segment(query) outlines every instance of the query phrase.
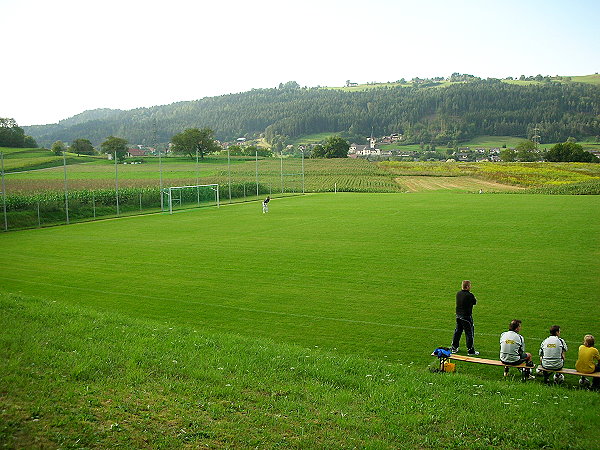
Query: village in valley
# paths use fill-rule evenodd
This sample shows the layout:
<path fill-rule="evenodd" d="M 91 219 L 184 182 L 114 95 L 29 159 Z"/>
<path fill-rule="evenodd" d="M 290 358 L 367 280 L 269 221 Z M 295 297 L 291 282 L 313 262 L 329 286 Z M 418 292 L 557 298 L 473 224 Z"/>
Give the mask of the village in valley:
<path fill-rule="evenodd" d="M 365 145 L 351 144 L 348 153 L 348 157 L 353 158 L 367 158 L 382 159 L 391 158 L 412 161 L 422 160 L 424 156 L 429 156 L 428 160 L 439 160 L 444 154 L 436 154 L 437 158 L 432 157 L 435 153 L 431 150 L 424 154 L 424 151 L 393 149 L 383 149 L 377 146 L 380 144 L 387 145 L 396 143 L 402 140 L 402 135 L 398 134 L 393 134 L 389 136 L 385 136 L 378 140 L 372 137 L 368 139 L 369 143 Z M 446 155 L 448 159 L 456 161 L 477 161 L 475 162 L 488 161 L 497 162 L 501 161 L 500 155 L 501 147 L 488 148 L 480 147 L 472 149 L 469 147 L 461 147 L 456 151 L 451 149 Z"/>

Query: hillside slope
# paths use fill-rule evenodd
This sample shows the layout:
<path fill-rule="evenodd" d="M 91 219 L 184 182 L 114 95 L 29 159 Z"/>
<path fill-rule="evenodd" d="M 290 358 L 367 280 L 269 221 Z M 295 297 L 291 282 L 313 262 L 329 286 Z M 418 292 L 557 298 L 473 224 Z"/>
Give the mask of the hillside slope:
<path fill-rule="evenodd" d="M 188 127 L 209 127 L 215 130 L 217 139 L 228 141 L 242 136 L 253 137 L 263 134 L 270 143 L 284 138 L 323 132 L 344 132 L 350 137 L 359 139 L 372 133 L 378 136 L 394 133 L 403 133 L 406 142 L 446 144 L 451 141 L 459 141 L 481 135 L 532 136 L 535 125 L 543 142 L 560 142 L 571 136 L 578 138 L 600 135 L 600 86 L 589 83 L 563 82 L 528 82 L 513 84 L 490 79 L 451 83 L 441 87 L 422 85 L 386 85 L 354 91 L 313 88 L 258 89 L 247 92 L 127 111 L 105 110 L 88 111 L 54 125 L 24 127 L 40 144 L 48 146 L 58 139 L 69 143 L 77 138 L 87 138 L 97 145 L 110 135 L 120 136 L 134 143 L 151 145 L 155 142 L 168 142 L 171 136 Z"/>
<path fill-rule="evenodd" d="M 538 383 L 523 384 L 517 380 L 485 379 L 465 374 L 445 375 L 429 373 L 426 368 L 338 355 L 334 352 L 288 345 L 260 339 L 249 339 L 186 327 L 174 322 L 159 322 L 103 313 L 37 298 L 0 293 L 0 324 L 4 331 L 0 336 L 0 375 L 2 382 L 0 422 L 0 445 L 10 448 L 50 447 L 107 448 L 115 446 L 165 448 L 199 447 L 220 448 L 354 448 L 494 447 L 499 448 L 594 448 L 599 397 L 593 392 L 549 388 Z"/>

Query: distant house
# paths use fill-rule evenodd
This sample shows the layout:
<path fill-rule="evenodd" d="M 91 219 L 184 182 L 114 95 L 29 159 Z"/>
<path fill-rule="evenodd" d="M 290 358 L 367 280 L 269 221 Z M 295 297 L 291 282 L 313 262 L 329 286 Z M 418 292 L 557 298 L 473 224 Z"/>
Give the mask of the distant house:
<path fill-rule="evenodd" d="M 128 148 L 126 156 L 129 157 L 139 157 L 146 156 L 146 151 L 142 149 L 138 148 Z"/>
<path fill-rule="evenodd" d="M 350 145 L 348 153 L 349 156 L 353 155 L 358 156 L 362 156 L 369 155 L 370 153 L 369 146 L 367 145 L 358 145 L 354 143 Z"/>
<path fill-rule="evenodd" d="M 352 157 L 359 156 L 382 156 L 382 150 L 376 147 L 376 142 L 374 138 L 370 138 L 369 141 L 370 143 L 367 145 L 359 145 L 354 143 L 350 145 L 348 152 L 348 156 Z"/>
<path fill-rule="evenodd" d="M 466 153 L 465 153 L 460 152 L 455 154 L 455 157 L 457 161 L 468 161 L 469 157 L 470 156 Z"/>

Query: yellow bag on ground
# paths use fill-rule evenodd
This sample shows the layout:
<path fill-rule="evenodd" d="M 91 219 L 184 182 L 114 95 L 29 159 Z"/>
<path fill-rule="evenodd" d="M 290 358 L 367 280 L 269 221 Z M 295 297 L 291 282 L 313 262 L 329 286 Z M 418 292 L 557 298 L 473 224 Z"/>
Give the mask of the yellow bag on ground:
<path fill-rule="evenodd" d="M 450 362 L 446 362 L 444 365 L 444 371 L 447 372 L 455 372 L 455 364 Z"/>

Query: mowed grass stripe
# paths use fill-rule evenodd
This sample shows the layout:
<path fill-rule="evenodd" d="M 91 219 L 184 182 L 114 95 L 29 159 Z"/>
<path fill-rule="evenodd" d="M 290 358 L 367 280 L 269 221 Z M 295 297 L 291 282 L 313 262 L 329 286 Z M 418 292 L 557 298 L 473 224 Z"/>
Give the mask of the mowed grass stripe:
<path fill-rule="evenodd" d="M 338 317 L 318 316 L 314 315 L 250 308 L 220 304 L 193 301 L 175 298 L 160 297 L 121 292 L 117 291 L 110 291 L 61 285 L 48 282 L 39 282 L 26 279 L 10 279 L 0 275 L 0 279 L 16 283 L 34 284 L 39 286 L 42 291 L 45 287 L 60 288 L 66 290 L 87 291 L 106 296 L 121 297 L 121 296 L 132 297 L 141 300 L 182 303 L 187 305 L 191 305 L 208 308 L 222 308 L 263 315 L 268 315 L 289 316 L 293 318 L 299 318 L 323 321 L 346 322 L 353 324 L 382 327 L 389 327 L 430 332 L 443 333 L 446 335 L 453 333 L 454 329 L 429 328 L 420 326 L 413 326 L 394 323 L 377 322 L 361 320 L 357 320 Z M 476 331 L 476 336 L 483 336 L 494 337 L 498 334 L 480 333 Z M 533 337 L 538 340 L 543 340 L 546 336 Z M 565 340 L 573 345 L 577 342 Z"/>
<path fill-rule="evenodd" d="M 514 316 L 525 320 L 524 333 L 533 351 L 551 323 L 560 323 L 568 342 L 577 342 L 584 333 L 594 331 L 588 312 L 597 306 L 599 256 L 598 245 L 598 198 L 520 195 L 459 195 L 432 193 L 424 194 L 323 194 L 272 201 L 271 213 L 263 216 L 257 203 L 171 215 L 160 215 L 1 235 L 3 275 L 2 289 L 129 315 L 313 346 L 318 345 L 349 353 L 427 362 L 431 346 L 449 343 L 452 328 L 454 295 L 462 279 L 471 278 L 480 303 L 476 309 L 476 330 L 482 355 L 497 355 L 497 336 Z M 28 278 L 45 286 L 17 281 Z M 399 324 L 407 328 L 365 324 Z M 570 352 L 569 362 L 574 364 L 575 352 Z M 249 311 L 269 311 L 268 315 Z M 340 319 L 323 321 L 317 317 Z"/>

